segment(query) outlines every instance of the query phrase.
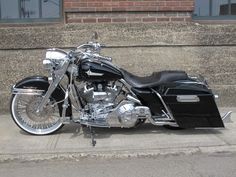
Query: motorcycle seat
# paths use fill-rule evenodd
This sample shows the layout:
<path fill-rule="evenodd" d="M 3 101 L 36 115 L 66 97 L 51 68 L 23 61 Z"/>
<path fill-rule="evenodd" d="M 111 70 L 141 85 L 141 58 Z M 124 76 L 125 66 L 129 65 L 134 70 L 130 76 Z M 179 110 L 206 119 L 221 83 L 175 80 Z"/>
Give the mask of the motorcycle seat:
<path fill-rule="evenodd" d="M 124 79 L 127 83 L 133 87 L 138 88 L 149 88 L 161 85 L 161 84 L 173 82 L 179 80 L 184 80 L 188 79 L 188 75 L 183 71 L 166 71 L 156 72 L 152 73 L 152 75 L 144 77 L 137 76 L 123 69 L 121 69 Z"/>

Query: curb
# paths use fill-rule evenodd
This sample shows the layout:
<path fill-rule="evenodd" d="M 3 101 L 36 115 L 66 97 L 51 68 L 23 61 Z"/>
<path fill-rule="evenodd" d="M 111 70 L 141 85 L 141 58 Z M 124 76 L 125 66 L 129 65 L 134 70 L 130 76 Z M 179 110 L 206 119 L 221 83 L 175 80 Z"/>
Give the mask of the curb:
<path fill-rule="evenodd" d="M 172 155 L 182 155 L 205 154 L 209 154 L 207 155 L 216 154 L 222 154 L 226 153 L 229 154 L 236 153 L 236 145 L 229 145 L 227 146 L 219 146 L 197 147 L 193 147 L 173 148 L 157 149 L 141 150 L 129 150 L 103 151 L 99 151 L 69 152 L 54 152 L 30 153 L 26 153 L 18 154 L 20 153 L 8 154 L 0 154 L 0 163 L 16 161 L 24 162 L 31 161 L 39 161 L 62 160 L 72 160 L 79 161 L 85 159 L 114 159 L 131 158 L 152 157 Z"/>

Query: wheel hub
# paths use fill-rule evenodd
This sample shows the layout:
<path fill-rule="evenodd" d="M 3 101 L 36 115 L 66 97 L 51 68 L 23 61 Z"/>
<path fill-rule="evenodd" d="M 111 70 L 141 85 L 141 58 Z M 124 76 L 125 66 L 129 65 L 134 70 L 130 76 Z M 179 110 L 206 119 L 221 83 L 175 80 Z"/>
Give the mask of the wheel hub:
<path fill-rule="evenodd" d="M 32 121 L 39 122 L 44 122 L 48 120 L 52 116 L 55 111 L 55 108 L 53 107 L 51 101 L 49 104 L 45 105 L 45 106 L 41 112 L 37 112 L 38 107 L 42 100 L 42 97 L 39 97 L 35 98 L 31 99 L 31 100 L 26 108 L 26 112 L 29 117 Z"/>

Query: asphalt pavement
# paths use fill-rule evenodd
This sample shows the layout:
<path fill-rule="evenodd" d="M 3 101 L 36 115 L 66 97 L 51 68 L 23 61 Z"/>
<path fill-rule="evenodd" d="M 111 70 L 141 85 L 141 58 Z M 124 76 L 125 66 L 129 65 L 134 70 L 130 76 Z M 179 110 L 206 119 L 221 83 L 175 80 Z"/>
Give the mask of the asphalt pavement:
<path fill-rule="evenodd" d="M 227 123 L 225 129 L 196 129 L 174 130 L 165 129 L 164 127 L 159 127 L 146 123 L 138 128 L 129 129 L 113 128 L 109 129 L 103 128 L 96 128 L 95 131 L 96 146 L 94 148 L 91 144 L 91 140 L 89 131 L 81 128 L 78 124 L 65 125 L 60 131 L 51 135 L 39 136 L 30 135 L 24 132 L 17 127 L 10 116 L 11 115 L 0 115 L 0 161 L 23 160 L 23 161 L 55 159 L 77 159 L 87 157 L 99 157 L 114 158 L 131 157 L 152 156 L 170 154 L 183 154 L 206 153 L 220 153 L 225 152 L 236 153 L 236 108 L 220 108 L 221 113 L 231 110 L 233 111 L 232 118 L 233 123 Z"/>

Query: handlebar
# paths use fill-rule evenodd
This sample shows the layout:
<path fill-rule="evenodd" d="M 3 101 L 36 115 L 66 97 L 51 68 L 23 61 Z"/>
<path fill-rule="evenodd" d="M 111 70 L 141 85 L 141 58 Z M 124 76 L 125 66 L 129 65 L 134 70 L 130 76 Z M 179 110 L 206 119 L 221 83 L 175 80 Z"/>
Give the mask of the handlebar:
<path fill-rule="evenodd" d="M 87 44 L 83 44 L 77 47 L 77 49 L 86 48 L 91 48 L 95 50 L 95 51 L 99 51 L 101 48 L 106 47 L 104 44 L 102 44 L 95 42 L 88 42 Z"/>
<path fill-rule="evenodd" d="M 102 56 L 98 54 L 93 54 L 95 58 L 102 59 L 103 60 L 112 61 L 112 58 L 110 57 Z"/>
<path fill-rule="evenodd" d="M 101 45 L 100 43 L 94 42 L 88 42 L 90 43 L 80 45 L 79 47 L 78 45 L 76 52 L 75 50 L 71 56 L 81 56 L 78 58 L 82 59 L 89 58 L 94 58 L 102 60 L 112 61 L 112 58 L 111 57 L 101 56 L 99 53 L 102 47 L 105 47 L 105 45 Z M 92 51 L 86 49 L 90 49 L 88 48 L 92 49 Z M 85 51 L 83 50 L 84 48 L 85 50 Z"/>

